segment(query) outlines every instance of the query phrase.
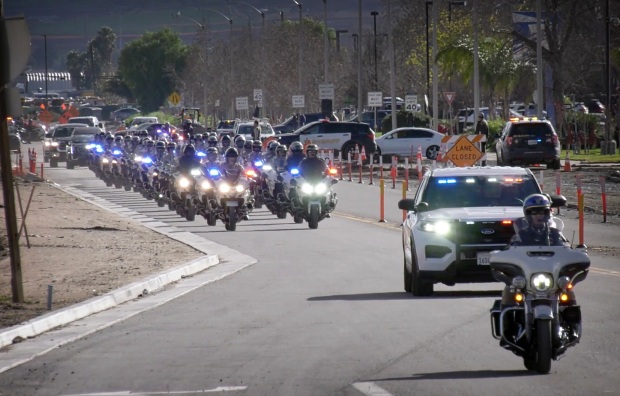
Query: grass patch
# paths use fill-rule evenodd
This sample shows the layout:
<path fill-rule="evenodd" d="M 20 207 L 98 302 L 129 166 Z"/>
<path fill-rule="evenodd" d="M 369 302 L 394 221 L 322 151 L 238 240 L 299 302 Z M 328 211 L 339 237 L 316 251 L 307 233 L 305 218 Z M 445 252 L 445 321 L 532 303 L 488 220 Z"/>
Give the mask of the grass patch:
<path fill-rule="evenodd" d="M 598 149 L 590 149 L 586 154 L 585 150 L 581 150 L 579 154 L 575 154 L 572 150 L 568 150 L 569 157 L 571 160 L 584 162 L 597 163 L 620 163 L 620 152 L 617 150 L 615 155 L 605 155 L 601 154 L 601 150 L 597 148 Z M 565 159 L 567 151 L 562 149 L 561 159 Z"/>

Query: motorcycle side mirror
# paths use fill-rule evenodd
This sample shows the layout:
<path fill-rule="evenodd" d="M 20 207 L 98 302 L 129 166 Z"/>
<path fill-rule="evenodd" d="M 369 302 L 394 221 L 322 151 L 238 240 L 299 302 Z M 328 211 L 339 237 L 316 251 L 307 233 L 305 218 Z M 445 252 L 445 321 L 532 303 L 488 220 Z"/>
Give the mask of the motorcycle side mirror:
<path fill-rule="evenodd" d="M 331 181 L 332 185 L 334 184 L 337 184 L 338 183 L 338 179 L 332 179 L 332 183 Z"/>

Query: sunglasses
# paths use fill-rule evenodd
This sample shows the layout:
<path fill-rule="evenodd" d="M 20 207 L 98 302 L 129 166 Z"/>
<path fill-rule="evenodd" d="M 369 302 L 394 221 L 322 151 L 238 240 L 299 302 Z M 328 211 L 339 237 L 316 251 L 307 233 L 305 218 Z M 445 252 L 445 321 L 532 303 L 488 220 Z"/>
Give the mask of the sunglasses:
<path fill-rule="evenodd" d="M 546 210 L 544 209 L 532 209 L 534 210 L 530 210 L 530 214 L 533 215 L 545 215 Z"/>

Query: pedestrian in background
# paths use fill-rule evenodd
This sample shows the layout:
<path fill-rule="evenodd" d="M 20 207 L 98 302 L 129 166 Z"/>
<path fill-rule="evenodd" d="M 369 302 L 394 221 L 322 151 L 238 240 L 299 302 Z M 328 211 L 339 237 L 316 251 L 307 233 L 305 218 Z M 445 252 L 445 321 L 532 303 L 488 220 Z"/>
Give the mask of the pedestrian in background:
<path fill-rule="evenodd" d="M 475 132 L 479 134 L 483 134 L 486 136 L 486 140 L 488 141 L 489 129 L 489 127 L 483 113 L 479 113 Z M 484 155 L 486 152 L 486 142 L 481 144 L 481 151 Z M 482 166 L 486 166 L 486 159 L 482 161 Z"/>

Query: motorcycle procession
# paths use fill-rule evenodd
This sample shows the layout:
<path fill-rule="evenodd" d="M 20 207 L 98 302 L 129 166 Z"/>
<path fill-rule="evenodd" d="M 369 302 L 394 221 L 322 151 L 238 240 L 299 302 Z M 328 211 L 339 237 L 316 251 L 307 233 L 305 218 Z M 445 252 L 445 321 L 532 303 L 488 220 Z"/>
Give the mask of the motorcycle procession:
<path fill-rule="evenodd" d="M 246 140 L 243 135 L 218 137 L 217 133 L 193 134 L 191 130 L 179 130 L 169 127 L 150 133 L 141 130 L 137 135 L 115 135 L 102 133 L 96 136 L 94 141 L 86 146 L 88 167 L 108 186 L 140 193 L 145 199 L 155 201 L 159 207 L 167 207 L 188 221 L 194 221 L 197 216 L 202 216 L 209 226 L 216 226 L 219 220 L 228 231 L 235 231 L 239 222 L 247 220 L 254 209 L 267 208 L 278 218 L 283 219 L 290 215 L 296 224 L 306 221 L 310 229 L 316 229 L 320 221 L 329 217 L 337 203 L 337 196 L 331 186 L 336 183 L 335 170 L 328 167 L 324 159 L 318 158 L 318 146 L 310 144 L 306 148 L 299 142 L 294 142 L 289 149 L 273 139 L 264 149 L 262 140 Z"/>
<path fill-rule="evenodd" d="M 87 165 L 107 186 L 136 192 L 190 221 L 201 215 L 211 227 L 223 222 L 226 231 L 235 231 L 240 221 L 248 220 L 253 210 L 265 207 L 280 220 L 290 215 L 298 225 L 305 221 L 312 230 L 335 209 L 338 199 L 331 186 L 337 183 L 336 172 L 324 159 L 319 158 L 317 145 L 294 142 L 288 148 L 274 140 L 267 142 L 247 139 L 242 135 L 193 134 L 187 131 L 174 132 L 170 129 L 151 136 L 146 133 L 122 136 L 102 133 L 88 146 Z M 524 200 L 524 218 L 514 223 L 515 237 L 503 250 L 492 251 L 489 270 L 495 280 L 506 284 L 501 300 L 496 300 L 490 311 L 492 337 L 500 341 L 500 346 L 522 358 L 525 368 L 545 375 L 551 371 L 551 361 L 560 359 L 569 348 L 579 343 L 582 335 L 581 313 L 573 287 L 586 278 L 591 263 L 584 246 L 572 247 L 561 234 L 563 223 L 551 215 L 552 208 L 566 205 L 565 197 L 536 194 Z M 533 239 L 528 234 L 538 215 L 544 215 Z"/>

